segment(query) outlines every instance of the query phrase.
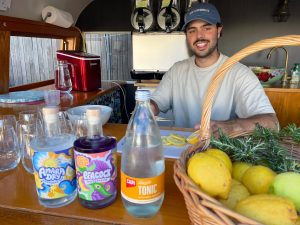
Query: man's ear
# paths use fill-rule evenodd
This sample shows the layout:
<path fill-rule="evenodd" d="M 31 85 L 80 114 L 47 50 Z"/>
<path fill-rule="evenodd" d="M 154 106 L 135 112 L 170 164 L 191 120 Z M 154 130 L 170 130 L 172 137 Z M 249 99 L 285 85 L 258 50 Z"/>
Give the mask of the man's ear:
<path fill-rule="evenodd" d="M 219 39 L 222 35 L 222 32 L 223 28 L 221 25 L 219 28 L 218 26 L 218 37 Z"/>

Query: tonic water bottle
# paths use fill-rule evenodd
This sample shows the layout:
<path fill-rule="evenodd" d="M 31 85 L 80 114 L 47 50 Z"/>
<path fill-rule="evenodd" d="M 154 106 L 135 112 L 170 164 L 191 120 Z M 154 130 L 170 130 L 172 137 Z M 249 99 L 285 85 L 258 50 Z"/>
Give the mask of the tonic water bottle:
<path fill-rule="evenodd" d="M 136 103 L 134 111 L 128 125 L 122 151 L 121 170 L 121 194 L 123 205 L 130 214 L 136 217 L 150 217 L 158 212 L 162 204 L 164 197 L 164 178 L 165 166 L 160 131 L 150 107 L 150 91 L 146 90 L 137 90 L 135 95 Z"/>
<path fill-rule="evenodd" d="M 77 197 L 76 183 L 75 164 L 73 154 L 73 144 L 76 137 L 72 134 L 62 133 L 60 125 L 58 107 L 53 107 L 49 106 L 42 109 L 44 123 L 45 135 L 41 136 L 38 136 L 31 141 L 31 146 L 34 152 L 32 161 L 33 163 L 34 175 L 37 193 L 40 204 L 46 207 L 51 208 L 61 207 L 70 203 Z"/>
<path fill-rule="evenodd" d="M 79 200 L 82 206 L 93 209 L 102 208 L 109 205 L 114 202 L 117 194 L 116 185 L 117 170 L 116 165 L 116 139 L 112 137 L 103 136 L 100 114 L 100 109 L 91 107 L 86 111 L 88 131 L 88 136 L 80 137 L 74 142 L 74 149 L 78 192 Z"/>

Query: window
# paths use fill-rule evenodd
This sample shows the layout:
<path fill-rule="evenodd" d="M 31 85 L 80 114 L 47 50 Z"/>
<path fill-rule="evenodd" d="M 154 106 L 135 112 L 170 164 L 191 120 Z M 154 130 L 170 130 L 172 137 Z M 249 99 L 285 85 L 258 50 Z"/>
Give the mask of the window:
<path fill-rule="evenodd" d="M 132 69 L 132 47 L 131 32 L 114 32 L 110 33 L 98 32 L 84 32 L 85 37 L 87 52 L 93 54 L 100 56 L 101 64 L 101 76 L 102 80 L 131 80 L 130 70 Z"/>
<path fill-rule="evenodd" d="M 10 40 L 10 56 L 9 87 L 13 87 L 47 80 L 54 79 L 54 72 L 56 57 L 56 50 L 60 49 L 60 44 L 62 40 L 60 39 L 41 38 L 12 36 Z"/>
<path fill-rule="evenodd" d="M 53 48 L 49 48 L 45 45 L 41 45 L 41 54 L 37 56 L 39 61 L 45 53 L 51 55 L 50 52 L 55 51 L 58 46 L 55 42 L 60 39 L 60 46 L 62 46 L 62 40 L 67 43 L 70 50 L 79 50 L 82 42 L 81 35 L 79 29 L 74 27 L 68 28 L 63 28 L 42 22 L 23 19 L 5 16 L 0 16 L 0 93 L 6 93 L 10 90 L 24 90 L 44 85 L 47 82 L 33 83 L 29 82 L 35 82 L 35 79 L 29 78 L 33 73 L 38 73 L 34 76 L 41 76 L 37 79 L 44 79 L 44 76 L 48 76 L 51 77 L 51 63 L 50 61 L 54 59 L 44 60 L 48 64 L 48 68 L 42 67 L 38 68 L 39 62 L 34 60 L 30 60 L 31 54 L 27 52 L 30 47 L 34 51 L 36 44 L 29 44 L 25 46 L 22 45 L 23 49 L 16 43 L 21 40 L 30 43 L 33 39 L 38 43 L 41 38 L 43 38 L 42 44 L 47 39 L 51 39 L 51 44 Z M 31 84 L 16 87 L 14 88 L 8 88 L 11 86 L 18 85 L 24 81 Z M 14 77 L 10 78 L 11 74 L 14 76 L 22 69 L 21 76 L 18 78 Z M 24 51 L 24 64 L 18 57 Z M 47 75 L 46 70 L 50 70 L 50 71 Z M 14 58 L 10 59 L 10 54 Z M 39 54 L 39 50 L 35 51 Z M 19 61 L 14 62 L 14 60 L 19 60 Z M 53 39 L 55 40 L 53 44 Z M 14 47 L 16 45 L 19 47 Z M 53 80 L 51 80 L 52 84 Z"/>

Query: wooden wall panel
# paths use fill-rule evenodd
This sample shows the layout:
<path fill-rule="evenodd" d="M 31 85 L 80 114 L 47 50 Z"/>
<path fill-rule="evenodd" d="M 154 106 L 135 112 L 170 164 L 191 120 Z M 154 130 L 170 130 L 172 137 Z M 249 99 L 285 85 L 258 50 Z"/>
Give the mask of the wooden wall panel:
<path fill-rule="evenodd" d="M 294 123 L 298 126 L 300 126 L 300 93 L 299 89 L 291 89 L 291 91 L 287 91 L 289 90 L 287 89 L 280 91 L 270 91 L 266 90 L 266 93 L 269 98 L 272 105 L 277 115 L 281 127 L 283 127 L 289 124 L 290 123 Z"/>
<path fill-rule="evenodd" d="M 9 77 L 10 43 L 10 36 L 20 36 L 33 37 L 52 38 L 56 38 L 65 40 L 69 42 L 69 50 L 81 50 L 82 44 L 82 38 L 80 30 L 76 27 L 64 28 L 43 22 L 35 21 L 5 16 L 0 16 L 0 93 L 7 93 L 9 90 Z"/>
<path fill-rule="evenodd" d="M 4 93 L 8 92 L 9 82 L 9 59 L 10 39 L 10 32 L 8 31 L 0 31 L 0 93 Z"/>

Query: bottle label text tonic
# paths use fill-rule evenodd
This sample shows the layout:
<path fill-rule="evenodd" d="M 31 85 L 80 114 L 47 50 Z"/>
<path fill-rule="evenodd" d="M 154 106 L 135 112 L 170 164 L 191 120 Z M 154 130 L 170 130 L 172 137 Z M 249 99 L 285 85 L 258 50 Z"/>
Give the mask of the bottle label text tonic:
<path fill-rule="evenodd" d="M 137 178 L 126 175 L 122 170 L 121 173 L 121 194 L 124 199 L 133 203 L 141 204 L 145 204 L 152 203 L 156 201 L 161 198 L 164 193 L 164 172 L 159 175 L 154 177 L 144 178 Z"/>

